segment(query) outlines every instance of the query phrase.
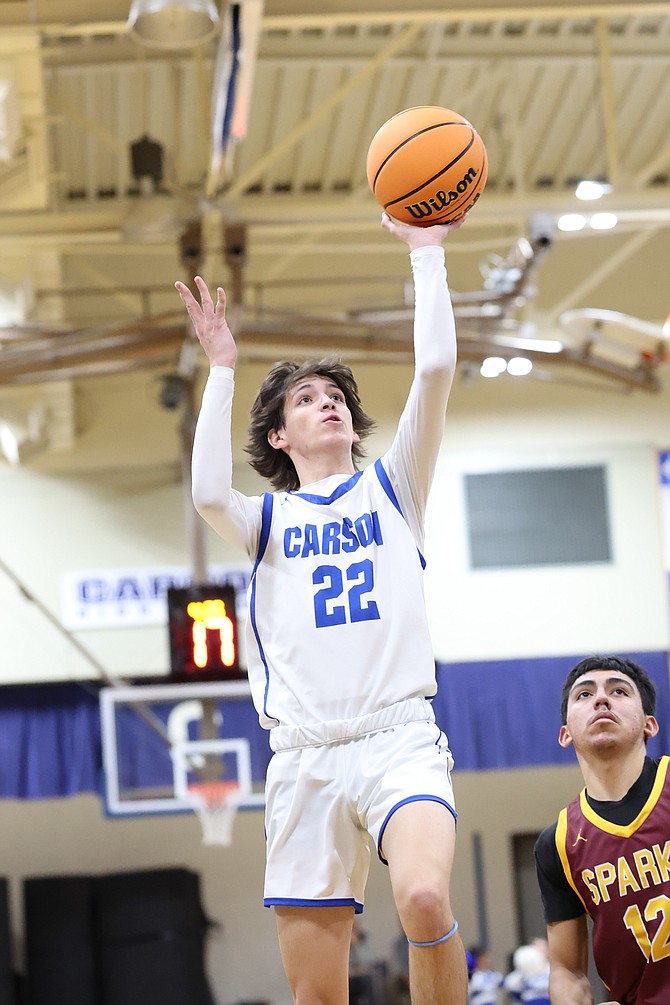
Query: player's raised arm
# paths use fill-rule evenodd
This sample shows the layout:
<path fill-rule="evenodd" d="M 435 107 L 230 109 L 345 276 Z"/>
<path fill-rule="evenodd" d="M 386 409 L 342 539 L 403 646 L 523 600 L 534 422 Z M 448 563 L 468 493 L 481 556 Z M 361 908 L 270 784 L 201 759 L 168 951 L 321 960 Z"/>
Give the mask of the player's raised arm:
<path fill-rule="evenodd" d="M 226 366 L 234 369 L 237 356 L 237 347 L 225 317 L 226 297 L 223 288 L 217 287 L 217 301 L 215 305 L 206 282 L 199 276 L 195 276 L 195 283 L 200 293 L 200 304 L 185 284 L 177 280 L 175 286 L 185 306 L 193 325 L 194 331 L 208 358 L 211 366 Z"/>
<path fill-rule="evenodd" d="M 176 287 L 191 319 L 195 333 L 209 359 L 211 370 L 203 395 L 203 401 L 195 431 L 192 461 L 192 495 L 196 510 L 222 537 L 234 545 L 246 550 L 255 527 L 256 509 L 239 493 L 232 489 L 231 417 L 234 383 L 234 371 L 237 355 L 235 342 L 225 317 L 226 297 L 223 289 L 218 286 L 215 304 L 205 281 L 199 276 L 194 279 L 200 295 L 200 304 L 184 283 L 175 282 Z"/>
<path fill-rule="evenodd" d="M 414 322 L 413 326 L 414 372 L 412 382 L 391 448 L 384 456 L 384 463 L 395 490 L 402 512 L 409 525 L 418 548 L 423 548 L 424 514 L 444 431 L 445 412 L 456 368 L 457 354 L 455 321 L 447 280 L 443 243 L 449 234 L 462 226 L 462 219 L 451 223 L 422 228 L 394 220 L 384 213 L 381 220 L 382 227 L 409 247 L 414 287 Z"/>

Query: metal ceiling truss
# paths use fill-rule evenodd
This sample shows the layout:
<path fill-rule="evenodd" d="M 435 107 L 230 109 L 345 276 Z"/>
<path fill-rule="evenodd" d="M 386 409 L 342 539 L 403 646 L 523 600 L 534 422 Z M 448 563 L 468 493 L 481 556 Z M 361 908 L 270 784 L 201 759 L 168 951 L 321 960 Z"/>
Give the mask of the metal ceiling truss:
<path fill-rule="evenodd" d="M 488 190 L 450 249 L 450 275 L 475 257 L 501 253 L 506 271 L 519 273 L 508 286 L 454 294 L 462 370 L 491 354 L 506 359 L 520 352 L 537 365 L 537 375 L 584 371 L 603 386 L 658 392 L 667 341 L 661 330 L 613 354 L 592 331 L 560 331 L 562 318 L 668 233 L 670 212 L 670 85 L 667 72 L 670 2 L 525 4 L 491 7 L 476 1 L 443 9 L 346 11 L 324 1 L 316 12 L 265 13 L 249 59 L 257 66 L 248 137 L 219 164 L 211 158 L 209 113 L 215 57 L 211 49 L 171 54 L 139 53 L 128 39 L 126 20 L 91 15 L 76 20 L 59 1 L 6 4 L 0 0 L 1 56 L 15 48 L 34 62 L 38 48 L 48 86 L 26 121 L 27 132 L 39 138 L 0 169 L 0 227 L 6 252 L 21 261 L 54 253 L 56 281 L 37 280 L 35 324 L 0 330 L 0 385 L 25 384 L 171 364 L 189 336 L 182 316 L 164 309 L 175 266 L 190 267 L 177 247 L 186 228 L 197 225 L 202 236 L 196 267 L 221 268 L 231 284 L 242 357 L 274 359 L 278 346 L 308 355 L 333 346 L 352 356 L 407 361 L 411 356 L 410 321 L 389 295 L 372 321 L 382 290 L 401 287 L 390 260 L 398 248 L 381 244 L 370 231 L 371 203 L 363 168 L 366 145 L 378 124 L 400 107 L 421 103 L 450 104 L 471 115 L 489 147 L 491 166 Z M 588 172 L 606 177 L 615 187 L 605 202 L 624 236 L 574 283 L 539 312 L 545 336 L 527 337 L 528 314 L 550 269 L 537 276 L 538 265 L 569 240 L 577 253 L 586 235 L 525 236 L 538 213 L 553 219 L 576 206 L 571 182 Z M 157 133 L 166 150 L 165 192 L 144 199 L 129 174 L 127 150 L 143 129 Z M 225 250 L 225 233 L 231 226 L 245 229 L 245 260 L 234 263 Z M 288 305 L 317 288 L 324 293 L 324 310 L 294 310 Z M 136 219 L 148 208 L 163 237 L 144 238 Z M 348 315 L 333 306 L 343 285 L 358 294 Z M 85 298 L 101 312 L 115 311 L 116 324 L 86 314 Z M 138 256 L 131 281 L 121 277 L 129 256 Z M 166 283 L 138 275 L 143 261 Z M 366 278 L 365 261 L 374 259 L 384 267 Z"/>

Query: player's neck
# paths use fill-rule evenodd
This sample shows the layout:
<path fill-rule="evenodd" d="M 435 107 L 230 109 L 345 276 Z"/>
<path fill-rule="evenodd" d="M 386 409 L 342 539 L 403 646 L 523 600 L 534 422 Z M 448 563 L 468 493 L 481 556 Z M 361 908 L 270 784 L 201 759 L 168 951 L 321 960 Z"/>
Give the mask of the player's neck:
<path fill-rule="evenodd" d="M 595 757 L 593 753 L 582 753 L 578 758 L 588 794 L 595 799 L 601 801 L 617 801 L 623 798 L 637 780 L 642 771 L 646 754 L 646 747 L 637 746 L 625 755 L 619 753 L 609 757 L 603 757 L 600 751 Z"/>
<path fill-rule="evenodd" d="M 356 469 L 350 454 L 334 455 L 324 455 L 299 459 L 293 458 L 301 487 L 321 481 L 329 476 L 340 475 L 350 476 L 354 474 Z"/>

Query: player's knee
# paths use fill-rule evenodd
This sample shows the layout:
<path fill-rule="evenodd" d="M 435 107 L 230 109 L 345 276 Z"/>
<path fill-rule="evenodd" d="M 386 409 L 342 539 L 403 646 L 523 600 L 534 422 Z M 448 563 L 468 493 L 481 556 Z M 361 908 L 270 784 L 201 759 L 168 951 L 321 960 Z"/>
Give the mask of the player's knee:
<path fill-rule="evenodd" d="M 324 989 L 320 990 L 313 988 L 305 988 L 294 991 L 293 997 L 294 1005 L 342 1005 L 342 1001 L 335 995 Z"/>
<path fill-rule="evenodd" d="M 398 904 L 399 913 L 404 923 L 406 934 L 415 941 L 427 941 L 441 937 L 453 924 L 448 896 L 438 883 L 416 881 L 406 888 L 402 897 L 402 902 Z"/>

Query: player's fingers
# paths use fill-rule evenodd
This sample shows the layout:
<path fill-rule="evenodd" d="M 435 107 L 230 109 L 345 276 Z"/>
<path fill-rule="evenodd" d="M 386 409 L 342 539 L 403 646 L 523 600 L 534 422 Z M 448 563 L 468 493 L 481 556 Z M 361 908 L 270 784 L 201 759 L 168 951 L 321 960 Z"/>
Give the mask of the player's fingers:
<path fill-rule="evenodd" d="M 206 316 L 213 314 L 214 308 L 213 301 L 206 282 L 199 276 L 195 276 L 194 281 L 200 293 L 202 308 Z"/>
<path fill-rule="evenodd" d="M 183 302 L 188 306 L 189 302 L 197 303 L 190 290 L 185 284 L 177 280 L 174 285 Z"/>
<path fill-rule="evenodd" d="M 198 326 L 202 319 L 203 315 L 202 309 L 187 286 L 181 282 L 176 282 L 175 286 L 191 320 L 193 327 L 197 331 Z"/>
<path fill-rule="evenodd" d="M 225 317 L 226 302 L 226 295 L 224 289 L 218 286 L 217 291 L 217 300 L 216 313 L 220 313 L 222 317 L 226 318 Z"/>

